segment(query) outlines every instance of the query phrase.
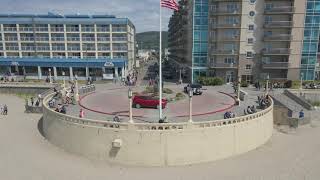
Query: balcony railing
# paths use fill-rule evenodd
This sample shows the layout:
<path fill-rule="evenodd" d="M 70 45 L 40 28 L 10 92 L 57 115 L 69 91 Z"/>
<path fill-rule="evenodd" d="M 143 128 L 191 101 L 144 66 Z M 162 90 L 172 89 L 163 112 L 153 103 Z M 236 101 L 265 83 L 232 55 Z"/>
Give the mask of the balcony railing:
<path fill-rule="evenodd" d="M 97 28 L 97 32 L 110 32 L 110 28 L 108 27 L 97 27 L 96 30 Z"/>
<path fill-rule="evenodd" d="M 217 55 L 237 55 L 238 54 L 238 50 L 234 49 L 235 50 L 228 50 L 219 49 L 211 51 L 212 54 Z"/>
<path fill-rule="evenodd" d="M 212 38 L 212 41 L 239 41 L 240 40 L 240 36 L 226 36 L 218 37 L 216 36 Z"/>
<path fill-rule="evenodd" d="M 13 51 L 18 51 L 19 49 L 19 47 L 17 46 L 6 46 L 6 50 Z"/>
<path fill-rule="evenodd" d="M 98 51 L 110 51 L 110 47 L 99 47 L 98 45 Z"/>
<path fill-rule="evenodd" d="M 82 27 L 81 30 L 83 32 L 94 32 L 95 30 L 95 28 L 93 27 Z"/>
<path fill-rule="evenodd" d="M 67 26 L 66 31 L 69 32 L 79 32 L 79 28 L 69 28 L 71 27 L 68 28 Z"/>
<path fill-rule="evenodd" d="M 290 41 L 292 38 L 293 37 L 289 34 L 278 34 L 274 35 L 264 35 L 264 40 L 267 41 Z"/>
<path fill-rule="evenodd" d="M 264 27 L 267 28 L 279 28 L 288 27 L 292 27 L 292 21 L 268 21 L 270 22 L 265 22 Z"/>
<path fill-rule="evenodd" d="M 65 40 L 64 37 L 51 37 L 51 40 L 54 41 L 64 41 Z"/>
<path fill-rule="evenodd" d="M 54 32 L 64 32 L 64 27 L 51 27 L 51 31 Z"/>
<path fill-rule="evenodd" d="M 33 32 L 33 28 L 31 27 L 19 27 L 19 31 L 29 32 Z"/>
<path fill-rule="evenodd" d="M 214 24 L 213 23 L 212 28 L 240 28 L 240 24 L 238 23 L 230 24 L 224 23 L 220 23 L 222 24 Z"/>
<path fill-rule="evenodd" d="M 209 67 L 212 68 L 228 69 L 235 69 L 237 68 L 237 64 L 227 63 L 209 63 Z"/>
<path fill-rule="evenodd" d="M 24 51 L 34 51 L 35 49 L 35 47 L 33 46 L 21 46 L 21 50 Z"/>
<path fill-rule="evenodd" d="M 47 32 L 48 30 L 48 28 L 46 27 L 35 27 L 35 31 L 43 32 Z"/>
<path fill-rule="evenodd" d="M 112 37 L 112 41 L 127 41 L 127 37 Z"/>
<path fill-rule="evenodd" d="M 50 47 L 48 46 L 38 46 L 36 47 L 37 51 L 50 51 Z"/>
<path fill-rule="evenodd" d="M 52 50 L 55 51 L 65 51 L 65 47 L 63 46 L 52 46 Z"/>
<path fill-rule="evenodd" d="M 95 41 L 95 37 L 82 37 L 82 41 Z"/>
<path fill-rule="evenodd" d="M 67 37 L 67 41 L 80 41 L 80 37 Z"/>
<path fill-rule="evenodd" d="M 6 36 L 5 39 L 5 41 L 17 41 L 19 39 L 16 37 L 10 37 Z"/>
<path fill-rule="evenodd" d="M 262 66 L 263 69 L 288 69 L 289 65 L 289 63 L 287 62 L 272 62 L 268 63 L 263 63 Z"/>
<path fill-rule="evenodd" d="M 294 13 L 295 9 L 294 7 L 290 6 L 278 6 L 274 5 L 276 6 L 271 8 L 267 7 L 269 8 L 266 7 L 264 12 L 266 13 L 264 14 L 276 14 L 280 13 L 278 14 L 290 13 Z"/>
<path fill-rule="evenodd" d="M 20 40 L 23 41 L 34 41 L 34 38 L 32 37 L 20 37 Z"/>
<path fill-rule="evenodd" d="M 68 48 L 66 48 L 70 51 L 80 51 L 80 47 L 76 46 L 78 47 L 68 46 Z"/>
<path fill-rule="evenodd" d="M 36 37 L 35 40 L 38 41 L 49 41 L 49 37 Z"/>
<path fill-rule="evenodd" d="M 291 51 L 289 48 L 276 48 L 272 49 L 264 49 L 262 50 L 262 54 L 267 55 L 290 55 Z"/>
<path fill-rule="evenodd" d="M 227 14 L 225 15 L 235 14 L 239 14 L 242 12 L 238 9 L 217 9 L 211 13 L 213 14 L 211 15 L 223 15 Z"/>
<path fill-rule="evenodd" d="M 127 47 L 119 47 L 113 46 L 113 51 L 127 51 Z"/>
<path fill-rule="evenodd" d="M 112 31 L 115 32 L 126 32 L 127 30 L 127 28 L 112 28 Z"/>
<path fill-rule="evenodd" d="M 82 51 L 95 51 L 95 47 L 87 47 L 85 45 L 82 49 L 84 50 Z"/>
<path fill-rule="evenodd" d="M 17 31 L 17 28 L 15 27 L 3 27 L 3 30 L 6 31 Z"/>
<path fill-rule="evenodd" d="M 110 38 L 108 37 L 97 37 L 97 41 L 110 41 Z"/>

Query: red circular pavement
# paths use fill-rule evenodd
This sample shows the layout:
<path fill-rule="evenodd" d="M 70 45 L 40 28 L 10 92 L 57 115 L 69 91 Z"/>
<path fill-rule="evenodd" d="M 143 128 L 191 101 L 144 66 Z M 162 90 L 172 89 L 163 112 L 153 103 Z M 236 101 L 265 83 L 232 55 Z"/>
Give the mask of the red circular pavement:
<path fill-rule="evenodd" d="M 123 88 L 116 89 L 112 89 L 103 91 L 99 91 L 85 96 L 81 98 L 80 102 L 80 106 L 90 111 L 109 115 L 113 115 L 128 116 L 129 103 L 127 95 L 127 89 Z M 233 98 L 226 94 L 209 90 L 204 92 L 202 96 L 193 96 L 193 116 L 209 115 L 224 111 L 232 108 L 235 102 Z M 189 103 L 188 98 L 184 98 L 186 99 L 175 102 L 169 103 L 164 111 L 167 117 L 187 117 L 189 114 Z M 149 118 L 158 116 L 158 109 L 145 108 L 137 109 L 133 108 L 133 117 L 142 117 Z"/>

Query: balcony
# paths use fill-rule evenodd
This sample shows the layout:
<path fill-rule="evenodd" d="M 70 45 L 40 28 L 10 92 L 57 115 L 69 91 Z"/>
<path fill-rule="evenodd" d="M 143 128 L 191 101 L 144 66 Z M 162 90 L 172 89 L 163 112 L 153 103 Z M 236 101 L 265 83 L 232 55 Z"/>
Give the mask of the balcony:
<path fill-rule="evenodd" d="M 224 15 L 237 15 L 241 14 L 241 13 L 240 9 L 215 9 L 217 10 L 213 11 L 211 15 L 215 16 Z"/>
<path fill-rule="evenodd" d="M 97 32 L 110 32 L 110 28 L 108 27 L 97 27 L 96 30 L 97 28 Z"/>
<path fill-rule="evenodd" d="M 65 47 L 63 46 L 52 46 L 52 51 L 65 51 Z"/>
<path fill-rule="evenodd" d="M 19 31 L 26 32 L 33 32 L 33 28 L 31 27 L 19 27 Z"/>
<path fill-rule="evenodd" d="M 291 51 L 289 48 L 274 48 L 272 49 L 263 49 L 262 52 L 263 55 L 290 55 Z"/>
<path fill-rule="evenodd" d="M 21 46 L 21 50 L 24 51 L 35 51 L 36 48 L 33 46 Z"/>
<path fill-rule="evenodd" d="M 67 50 L 70 51 L 80 51 L 80 47 L 78 46 L 68 46 Z"/>
<path fill-rule="evenodd" d="M 115 32 L 127 32 L 127 28 L 112 28 L 112 31 Z"/>
<path fill-rule="evenodd" d="M 16 41 L 19 39 L 17 37 L 11 36 L 5 36 L 5 41 Z"/>
<path fill-rule="evenodd" d="M 213 50 L 212 49 L 211 54 L 216 55 L 238 55 L 238 50 L 234 50 L 236 49 L 232 50 Z"/>
<path fill-rule="evenodd" d="M 65 40 L 64 37 L 51 37 L 51 41 L 64 41 Z"/>
<path fill-rule="evenodd" d="M 108 47 L 98 46 L 98 51 L 110 51 L 110 47 Z"/>
<path fill-rule="evenodd" d="M 17 28 L 15 27 L 3 27 L 3 30 L 6 32 L 16 32 L 17 30 Z"/>
<path fill-rule="evenodd" d="M 23 41 L 34 41 L 34 38 L 32 37 L 22 37 L 21 35 L 20 40 Z"/>
<path fill-rule="evenodd" d="M 291 28 L 293 23 L 291 22 L 293 21 L 272 21 L 268 22 L 265 22 L 264 27 L 267 28 Z"/>
<path fill-rule="evenodd" d="M 217 37 L 213 37 L 210 39 L 214 42 L 225 41 L 240 41 L 240 36 L 225 36 L 219 37 L 215 36 Z"/>
<path fill-rule="evenodd" d="M 110 41 L 110 38 L 108 37 L 97 37 L 97 41 Z"/>
<path fill-rule="evenodd" d="M 79 32 L 79 28 L 71 27 L 67 27 L 66 30 L 68 32 Z"/>
<path fill-rule="evenodd" d="M 263 63 L 262 66 L 263 69 L 288 69 L 289 65 L 289 63 L 287 62 L 272 62 L 268 63 Z"/>
<path fill-rule="evenodd" d="M 212 28 L 217 29 L 222 28 L 220 29 L 225 28 L 240 28 L 240 24 L 238 23 L 231 24 L 223 23 L 221 24 L 214 24 L 213 23 Z"/>
<path fill-rule="evenodd" d="M 289 34 L 277 34 L 275 35 L 264 35 L 264 41 L 290 41 L 292 40 L 292 36 Z"/>
<path fill-rule="evenodd" d="M 48 28 L 46 27 L 37 27 L 36 26 L 35 31 L 40 32 L 48 32 Z"/>
<path fill-rule="evenodd" d="M 19 49 L 19 47 L 17 46 L 6 46 L 6 50 L 9 51 L 18 51 Z"/>
<path fill-rule="evenodd" d="M 51 32 L 64 32 L 64 27 L 51 27 Z"/>
<path fill-rule="evenodd" d="M 92 46 L 83 46 L 83 49 L 81 50 L 86 51 L 95 51 L 95 47 L 94 46 L 90 47 Z"/>
<path fill-rule="evenodd" d="M 210 68 L 219 69 L 237 69 L 238 64 L 237 66 L 237 64 L 227 63 L 210 63 L 209 66 Z"/>
<path fill-rule="evenodd" d="M 82 37 L 82 41 L 95 41 L 95 37 Z"/>
<path fill-rule="evenodd" d="M 264 11 L 265 14 L 290 14 L 295 12 L 295 8 L 292 6 L 275 6 L 277 7 L 268 8 L 266 7 Z"/>
<path fill-rule="evenodd" d="M 80 41 L 80 37 L 67 37 L 67 41 Z"/>
<path fill-rule="evenodd" d="M 50 51 L 50 47 L 48 46 L 38 46 L 36 47 L 37 51 Z"/>
<path fill-rule="evenodd" d="M 49 41 L 49 37 L 36 37 L 35 40 L 38 41 Z"/>
<path fill-rule="evenodd" d="M 112 37 L 112 41 L 127 41 L 127 37 Z"/>
<path fill-rule="evenodd" d="M 119 47 L 113 46 L 112 50 L 113 48 L 113 51 L 127 51 L 127 47 Z"/>

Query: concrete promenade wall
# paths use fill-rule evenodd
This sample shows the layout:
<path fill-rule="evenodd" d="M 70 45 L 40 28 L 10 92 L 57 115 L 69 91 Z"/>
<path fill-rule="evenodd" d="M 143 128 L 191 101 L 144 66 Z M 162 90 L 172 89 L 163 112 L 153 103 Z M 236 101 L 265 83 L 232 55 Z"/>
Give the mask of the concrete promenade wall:
<path fill-rule="evenodd" d="M 195 123 L 141 124 L 116 123 L 78 118 L 65 115 L 55 112 L 47 107 L 48 96 L 44 101 L 43 129 L 44 135 L 51 143 L 69 152 L 75 153 L 93 159 L 105 160 L 113 163 L 120 164 L 143 166 L 174 166 L 208 162 L 229 157 L 247 152 L 256 148 L 267 142 L 272 135 L 273 129 L 273 104 L 267 109 L 258 113 L 233 119 Z"/>
<path fill-rule="evenodd" d="M 9 82 L 11 83 L 0 83 L 0 93 L 8 93 L 17 94 L 21 93 L 26 94 L 40 94 L 54 87 L 56 85 L 54 84 L 45 84 L 27 83 L 15 83 Z"/>

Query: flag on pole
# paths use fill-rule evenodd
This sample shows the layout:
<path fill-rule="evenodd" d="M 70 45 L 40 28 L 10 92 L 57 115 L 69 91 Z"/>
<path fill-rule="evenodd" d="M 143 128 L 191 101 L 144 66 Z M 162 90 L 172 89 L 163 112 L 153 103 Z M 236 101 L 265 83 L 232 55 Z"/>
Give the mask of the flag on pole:
<path fill-rule="evenodd" d="M 178 2 L 177 4 L 176 0 L 161 0 L 161 7 L 163 7 L 167 8 L 177 11 L 179 10 Z"/>

